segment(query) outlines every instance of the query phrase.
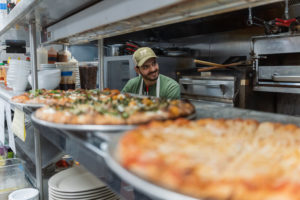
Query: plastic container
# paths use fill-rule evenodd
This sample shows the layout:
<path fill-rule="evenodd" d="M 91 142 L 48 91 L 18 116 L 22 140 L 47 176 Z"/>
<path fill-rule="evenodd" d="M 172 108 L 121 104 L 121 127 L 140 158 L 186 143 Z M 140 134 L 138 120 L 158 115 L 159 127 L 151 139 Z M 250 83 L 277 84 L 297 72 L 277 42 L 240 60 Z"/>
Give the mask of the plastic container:
<path fill-rule="evenodd" d="M 76 71 L 77 63 L 73 62 L 63 62 L 59 63 L 56 63 L 57 68 L 61 70 L 61 74 L 60 89 L 62 90 L 75 89 L 76 77 Z"/>
<path fill-rule="evenodd" d="M 96 88 L 97 78 L 97 73 L 98 67 L 94 65 L 88 64 L 86 65 L 80 65 L 79 68 L 80 80 L 80 84 L 82 89 L 94 89 Z"/>
<path fill-rule="evenodd" d="M 48 51 L 48 64 L 55 64 L 57 61 L 57 55 L 58 57 L 57 52 L 52 46 Z"/>
<path fill-rule="evenodd" d="M 39 200 L 39 191 L 37 189 L 31 188 L 25 188 L 23 189 L 17 190 L 13 192 L 9 195 L 9 200 Z"/>
<path fill-rule="evenodd" d="M 23 167 L 24 161 L 21 161 L 23 160 L 17 158 L 13 158 L 13 159 L 0 160 L 0 175 L 1 179 L 0 186 L 0 199 L 7 199 L 9 193 L 18 189 L 20 189 L 28 186 L 28 183 L 25 178 L 24 168 Z"/>
<path fill-rule="evenodd" d="M 39 69 L 41 68 L 41 64 L 48 64 L 48 52 L 46 48 L 41 47 L 37 49 L 37 68 Z"/>
<path fill-rule="evenodd" d="M 4 70 L 5 72 L 4 64 L 5 63 L 0 63 L 0 82 L 4 82 L 4 72 L 5 74 Z"/>
<path fill-rule="evenodd" d="M 58 62 L 69 62 L 71 59 L 71 53 L 67 50 L 63 50 L 59 52 L 58 53 Z"/>

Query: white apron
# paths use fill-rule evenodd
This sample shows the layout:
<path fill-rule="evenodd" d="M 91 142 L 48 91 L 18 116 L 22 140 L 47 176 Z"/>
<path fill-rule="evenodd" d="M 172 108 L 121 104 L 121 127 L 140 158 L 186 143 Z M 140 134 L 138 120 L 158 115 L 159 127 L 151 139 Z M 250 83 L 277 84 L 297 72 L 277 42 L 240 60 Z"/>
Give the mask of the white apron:
<path fill-rule="evenodd" d="M 159 98 L 160 88 L 160 75 L 159 75 L 157 80 L 156 87 L 156 97 Z M 144 83 L 143 79 L 142 79 L 139 90 L 139 95 L 143 95 L 142 90 L 143 92 L 143 81 Z"/>

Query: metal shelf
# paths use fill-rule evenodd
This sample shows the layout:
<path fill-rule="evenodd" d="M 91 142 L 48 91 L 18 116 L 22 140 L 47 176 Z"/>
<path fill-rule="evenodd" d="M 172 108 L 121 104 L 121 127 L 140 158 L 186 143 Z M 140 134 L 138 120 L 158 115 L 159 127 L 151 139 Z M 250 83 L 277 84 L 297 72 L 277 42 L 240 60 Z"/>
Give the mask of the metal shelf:
<path fill-rule="evenodd" d="M 23 0 L 13 9 L 7 17 L 0 25 L 0 36 L 16 24 L 21 21 L 23 21 L 22 23 L 24 23 L 24 17 L 29 13 L 31 12 L 34 7 L 39 1 L 40 0 Z"/>
<path fill-rule="evenodd" d="M 42 43 L 67 43 L 72 44 L 85 43 L 90 41 L 114 36 L 146 29 L 213 15 L 237 10 L 249 7 L 253 7 L 283 1 L 283 0 L 204 0 L 162 0 L 160 1 L 154 0 L 71 0 L 67 1 L 55 0 L 23 0 L 13 9 L 4 22 L 0 24 L 0 36 L 16 24 L 27 25 L 31 20 L 35 20 L 38 25 L 42 27 Z"/>
<path fill-rule="evenodd" d="M 36 20 L 38 24 L 42 27 L 46 27 L 63 19 L 93 4 L 102 1 L 100 0 L 71 0 L 67 1 L 55 0 L 24 0 L 17 4 L 17 5 L 10 13 L 4 21 L 0 25 L 0 36 L 2 35 L 16 24 L 21 25 L 28 25 L 31 20 Z"/>
<path fill-rule="evenodd" d="M 146 29 L 184 21 L 237 10 L 245 8 L 269 4 L 282 1 L 283 0 L 220 0 L 187 0 L 163 0 L 159 1 L 155 0 L 111 0 L 100 2 L 65 19 L 48 27 L 43 42 L 46 43 L 67 43 L 72 44 L 85 43 L 91 41 L 114 36 Z"/>

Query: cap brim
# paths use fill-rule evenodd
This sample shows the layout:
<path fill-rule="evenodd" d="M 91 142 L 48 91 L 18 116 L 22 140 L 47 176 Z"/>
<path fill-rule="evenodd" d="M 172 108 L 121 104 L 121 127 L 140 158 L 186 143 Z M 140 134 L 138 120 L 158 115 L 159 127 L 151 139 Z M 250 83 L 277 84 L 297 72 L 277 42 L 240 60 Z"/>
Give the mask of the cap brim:
<path fill-rule="evenodd" d="M 144 59 L 141 59 L 137 65 L 138 66 L 140 67 L 141 66 L 149 59 L 151 58 L 155 58 L 158 56 L 153 55 L 152 56 L 148 56 L 143 58 Z"/>

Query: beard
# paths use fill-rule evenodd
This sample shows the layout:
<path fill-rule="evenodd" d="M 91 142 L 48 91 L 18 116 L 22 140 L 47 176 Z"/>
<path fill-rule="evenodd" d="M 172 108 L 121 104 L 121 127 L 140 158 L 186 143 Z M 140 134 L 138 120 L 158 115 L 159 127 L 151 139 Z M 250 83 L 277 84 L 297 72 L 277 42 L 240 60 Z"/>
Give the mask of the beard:
<path fill-rule="evenodd" d="M 140 72 L 141 76 L 145 79 L 149 81 L 156 81 L 158 79 L 159 75 L 159 74 L 158 70 L 155 71 L 147 74 L 146 75 Z M 153 78 L 153 77 L 150 76 L 153 74 L 154 74 L 157 73 L 158 75 L 157 76 Z"/>

